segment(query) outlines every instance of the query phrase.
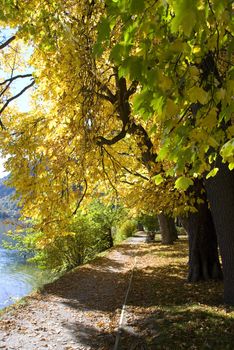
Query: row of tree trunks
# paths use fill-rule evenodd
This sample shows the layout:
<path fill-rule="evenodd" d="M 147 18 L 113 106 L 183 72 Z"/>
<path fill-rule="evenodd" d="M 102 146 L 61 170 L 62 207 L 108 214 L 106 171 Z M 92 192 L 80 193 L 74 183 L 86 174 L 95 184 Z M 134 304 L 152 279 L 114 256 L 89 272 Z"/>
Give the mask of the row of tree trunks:
<path fill-rule="evenodd" d="M 222 261 L 224 277 L 224 302 L 230 305 L 234 305 L 234 171 L 229 170 L 226 164 L 223 164 L 220 157 L 217 162 L 217 166 L 219 167 L 219 171 L 216 176 L 205 181 L 205 185 L 207 192 L 209 203 L 210 201 L 212 215 L 217 233 Z"/>

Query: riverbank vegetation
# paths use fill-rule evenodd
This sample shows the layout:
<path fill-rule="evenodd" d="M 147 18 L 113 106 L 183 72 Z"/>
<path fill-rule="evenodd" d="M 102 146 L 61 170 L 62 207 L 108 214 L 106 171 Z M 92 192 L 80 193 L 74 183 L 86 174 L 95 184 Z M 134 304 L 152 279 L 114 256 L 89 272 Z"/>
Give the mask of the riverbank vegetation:
<path fill-rule="evenodd" d="M 9 241 L 4 243 L 5 248 L 16 250 L 26 257 L 29 262 L 36 263 L 40 268 L 47 269 L 60 273 L 71 269 L 94 259 L 97 254 L 110 248 L 127 238 L 133 235 L 137 228 L 137 220 L 130 217 L 127 209 L 119 205 L 107 205 L 98 200 L 94 200 L 82 210 L 78 210 L 76 214 L 72 217 L 65 233 L 52 240 L 45 245 L 39 246 L 38 242 L 43 236 L 43 232 L 35 232 L 32 227 L 13 230 L 8 232 Z"/>

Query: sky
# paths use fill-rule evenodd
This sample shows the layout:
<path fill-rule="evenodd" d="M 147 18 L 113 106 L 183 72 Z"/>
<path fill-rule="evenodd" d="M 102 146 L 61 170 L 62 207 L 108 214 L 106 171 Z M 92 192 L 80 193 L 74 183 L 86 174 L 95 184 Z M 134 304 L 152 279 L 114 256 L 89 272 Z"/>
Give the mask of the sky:
<path fill-rule="evenodd" d="M 4 160 L 1 156 L 0 161 L 0 178 L 2 178 L 8 174 L 5 170 L 4 167 L 3 162 L 4 164 Z"/>
<path fill-rule="evenodd" d="M 15 103 L 21 112 L 26 112 L 30 110 L 30 92 L 26 91 L 23 95 L 19 97 Z M 0 156 L 0 177 L 1 178 L 5 177 L 8 173 L 6 172 L 4 167 L 4 163 L 6 160 L 7 159 Z M 15 85 L 13 91 L 16 93 L 22 90 L 23 87 L 29 83 L 27 81 L 26 83 L 26 79 L 22 79 L 23 81 L 16 84 Z"/>
<path fill-rule="evenodd" d="M 13 101 L 15 106 L 16 105 L 20 111 L 24 112 L 28 112 L 30 109 L 30 92 L 28 89 L 27 91 L 14 101 Z M 21 91 L 21 90 L 31 82 L 29 78 L 24 78 L 26 79 L 17 79 L 13 85 L 12 83 L 12 92 L 14 95 Z M 0 178 L 1 178 L 9 174 L 5 171 L 4 166 L 5 159 L 0 155 Z M 4 40 L 7 39 L 13 35 L 13 33 L 11 29 L 3 29 L 5 30 L 1 30 L 1 37 L 5 36 L 4 37 Z M 29 49 L 25 51 L 25 57 L 26 59 L 30 56 L 32 52 L 32 48 L 29 48 Z M 33 72 L 30 68 L 23 72 L 23 74 L 27 74 Z M 16 70 L 15 74 L 22 74 L 22 72 L 17 72 Z M 3 73 L 0 68 L 1 75 Z"/>

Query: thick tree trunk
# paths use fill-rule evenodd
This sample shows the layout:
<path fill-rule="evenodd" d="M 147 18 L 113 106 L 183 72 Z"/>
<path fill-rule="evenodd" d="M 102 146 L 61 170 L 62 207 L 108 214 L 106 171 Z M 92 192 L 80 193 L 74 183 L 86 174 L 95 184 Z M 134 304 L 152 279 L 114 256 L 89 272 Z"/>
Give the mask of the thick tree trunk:
<path fill-rule="evenodd" d="M 178 239 L 178 233 L 176 227 L 174 218 L 170 217 L 169 218 L 169 222 L 170 230 L 172 234 L 173 238 L 174 241 Z"/>
<path fill-rule="evenodd" d="M 140 222 L 138 222 L 137 226 L 137 230 L 140 231 L 144 231 L 144 227 L 142 223 Z"/>
<path fill-rule="evenodd" d="M 222 272 L 218 254 L 217 239 L 216 233 L 211 214 L 208 205 L 205 194 L 201 192 L 203 188 L 201 181 L 198 180 L 194 187 L 197 197 L 203 199 L 203 203 L 196 204 L 197 212 L 193 213 L 189 213 L 188 217 L 181 220 L 183 226 L 188 233 L 189 239 L 189 266 L 188 281 L 193 282 L 212 279 L 217 280 L 222 279 Z"/>
<path fill-rule="evenodd" d="M 223 266 L 224 280 L 224 302 L 230 305 L 234 305 L 234 171 L 229 170 L 226 164 L 223 164 L 219 158 L 218 163 L 219 171 L 216 176 L 205 181 L 205 185 L 207 192 L 209 201 L 211 206 L 211 210 L 217 234 Z"/>
<path fill-rule="evenodd" d="M 158 215 L 158 220 L 159 222 L 162 239 L 162 244 L 164 244 L 168 245 L 173 244 L 173 243 L 177 237 L 177 234 L 175 226 L 174 220 L 167 215 L 166 215 L 162 213 Z"/>
<path fill-rule="evenodd" d="M 106 235 L 106 239 L 108 243 L 108 248 L 112 248 L 114 244 L 113 238 L 112 236 L 112 232 L 111 228 L 108 228 Z"/>

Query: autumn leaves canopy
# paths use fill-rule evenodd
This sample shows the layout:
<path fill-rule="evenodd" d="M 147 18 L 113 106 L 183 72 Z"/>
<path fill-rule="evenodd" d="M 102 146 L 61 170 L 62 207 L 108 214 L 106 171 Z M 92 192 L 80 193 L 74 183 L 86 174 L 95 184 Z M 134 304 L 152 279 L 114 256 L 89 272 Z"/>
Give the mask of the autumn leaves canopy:
<path fill-rule="evenodd" d="M 11 45 L 18 42 L 31 47 L 33 52 L 28 63 L 33 70 L 34 87 L 31 111 L 25 114 L 7 107 L 0 116 L 4 127 L 1 133 L 1 143 L 5 154 L 10 155 L 7 165 L 12 175 L 12 183 L 19 192 L 23 216 L 33 218 L 35 227 L 45 232 L 46 238 L 66 232 L 67 223 L 82 201 L 93 196 L 120 196 L 129 205 L 138 209 L 157 212 L 168 210 L 176 214 L 193 209 L 195 199 L 185 193 L 195 178 L 215 176 L 218 171 L 216 160 L 218 153 L 228 163 L 230 171 L 234 166 L 233 94 L 234 90 L 232 5 L 230 1 L 207 0 L 179 1 L 150 0 L 62 1 L 15 1 L 11 0 L 1 5 L 1 26 L 15 28 L 15 38 Z M 8 63 L 16 58 L 24 62 L 24 49 L 20 50 L 21 44 L 8 58 Z M 4 48 L 1 53 L 4 57 Z"/>

